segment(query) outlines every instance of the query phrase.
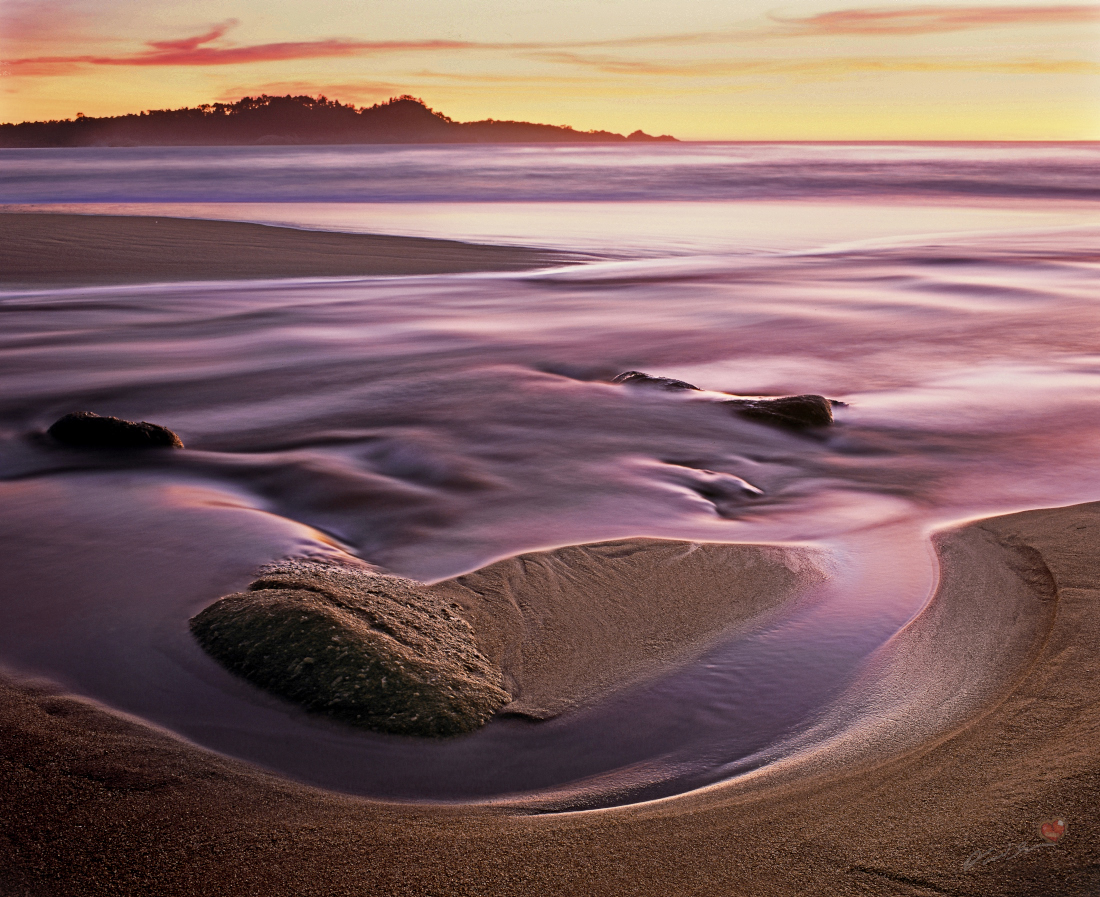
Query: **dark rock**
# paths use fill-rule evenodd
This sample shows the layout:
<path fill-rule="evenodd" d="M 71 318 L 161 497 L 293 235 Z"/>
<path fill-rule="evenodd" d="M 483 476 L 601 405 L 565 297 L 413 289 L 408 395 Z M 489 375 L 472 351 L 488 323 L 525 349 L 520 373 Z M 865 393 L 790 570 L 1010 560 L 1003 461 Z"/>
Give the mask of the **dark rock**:
<path fill-rule="evenodd" d="M 643 386 L 668 390 L 697 390 L 699 388 L 683 381 L 670 378 L 652 376 L 640 371 L 627 371 L 615 377 L 611 382 L 617 384 Z"/>
<path fill-rule="evenodd" d="M 132 449 L 162 447 L 183 448 L 183 443 L 175 433 L 165 427 L 143 421 L 134 422 L 112 417 L 106 417 L 85 411 L 66 414 L 48 429 L 49 436 L 66 445 L 79 448 L 105 448 Z"/>
<path fill-rule="evenodd" d="M 827 426 L 833 423 L 832 407 L 843 403 L 830 400 L 821 395 L 802 395 L 762 399 L 734 398 L 721 403 L 730 406 L 741 416 L 752 420 L 794 429 Z M 690 390 L 699 391 L 698 387 L 680 380 L 654 376 L 638 371 L 627 371 L 615 377 L 611 382 L 617 384 L 642 386 L 672 391 L 677 390 Z"/>
<path fill-rule="evenodd" d="M 444 737 L 479 729 L 511 696 L 504 690 L 502 672 L 479 651 L 470 624 L 455 612 L 455 606 L 433 595 L 417 582 L 376 573 L 365 567 L 346 567 L 311 561 L 289 561 L 269 568 L 244 592 L 223 597 L 190 620 L 191 630 L 203 648 L 226 668 L 262 688 L 311 710 L 358 727 L 399 734 Z"/>
<path fill-rule="evenodd" d="M 819 395 L 800 395 L 769 399 L 739 399 L 722 402 L 734 409 L 736 413 L 743 417 L 764 423 L 779 425 L 795 429 L 830 425 L 833 421 L 832 404 L 827 398 Z"/>

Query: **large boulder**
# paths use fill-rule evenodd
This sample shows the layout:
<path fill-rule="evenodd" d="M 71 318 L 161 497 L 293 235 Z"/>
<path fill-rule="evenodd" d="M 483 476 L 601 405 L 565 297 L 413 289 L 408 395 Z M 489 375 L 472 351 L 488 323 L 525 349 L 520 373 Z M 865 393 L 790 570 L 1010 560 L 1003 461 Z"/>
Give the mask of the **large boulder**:
<path fill-rule="evenodd" d="M 191 630 L 203 648 L 226 668 L 262 688 L 311 710 L 362 728 L 407 735 L 447 737 L 478 729 L 511 697 L 504 688 L 501 670 L 480 652 L 470 624 L 455 612 L 454 606 L 413 581 L 377 573 L 366 567 L 350 567 L 306 561 L 289 561 L 267 568 L 247 591 L 226 596 L 191 618 Z"/>
<path fill-rule="evenodd" d="M 162 426 L 143 421 L 135 422 L 113 417 L 98 415 L 92 412 L 83 411 L 67 414 L 54 423 L 48 430 L 49 435 L 63 444 L 78 448 L 107 449 L 134 449 L 164 447 L 183 448 L 183 442 L 174 432 Z"/>

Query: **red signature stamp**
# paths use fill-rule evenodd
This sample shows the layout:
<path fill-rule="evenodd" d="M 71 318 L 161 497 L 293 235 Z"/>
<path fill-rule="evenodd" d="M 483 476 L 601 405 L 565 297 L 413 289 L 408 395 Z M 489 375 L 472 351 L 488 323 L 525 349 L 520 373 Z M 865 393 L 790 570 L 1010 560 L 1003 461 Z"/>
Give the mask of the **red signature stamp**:
<path fill-rule="evenodd" d="M 1041 822 L 1038 827 L 1038 833 L 1043 840 L 1033 843 L 1024 842 L 1003 849 L 993 848 L 977 851 L 967 858 L 962 867 L 965 872 L 977 866 L 985 866 L 993 863 L 1018 857 L 1042 848 L 1054 847 L 1065 834 L 1067 825 L 1063 818 L 1058 817 Z"/>
<path fill-rule="evenodd" d="M 1042 823 L 1039 827 L 1039 832 L 1042 838 L 1051 843 L 1055 843 L 1064 835 L 1066 828 L 1066 824 L 1063 818 L 1056 818 Z"/>

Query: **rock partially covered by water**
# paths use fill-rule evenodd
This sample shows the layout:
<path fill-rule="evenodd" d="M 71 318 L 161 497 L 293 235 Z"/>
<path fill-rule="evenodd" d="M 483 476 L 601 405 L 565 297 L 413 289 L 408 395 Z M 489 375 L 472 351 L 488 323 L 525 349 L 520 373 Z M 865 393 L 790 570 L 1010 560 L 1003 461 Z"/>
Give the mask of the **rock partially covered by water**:
<path fill-rule="evenodd" d="M 833 423 L 832 407 L 834 402 L 821 395 L 807 394 L 803 395 L 759 399 L 735 398 L 721 402 L 732 407 L 740 416 L 753 420 L 794 429 L 827 426 Z M 677 379 L 655 376 L 638 371 L 627 371 L 615 377 L 611 382 L 616 384 L 644 386 L 666 390 L 690 390 L 699 391 L 698 387 Z"/>
<path fill-rule="evenodd" d="M 680 380 L 671 378 L 654 376 L 638 371 L 627 371 L 615 377 L 611 383 L 636 386 L 643 386 L 667 390 L 693 390 L 698 391 L 698 387 Z"/>
<path fill-rule="evenodd" d="M 183 442 L 174 432 L 162 426 L 143 421 L 135 422 L 113 417 L 98 415 L 92 412 L 83 411 L 66 414 L 49 428 L 48 434 L 60 442 L 71 447 L 100 449 L 104 448 L 131 449 L 165 447 L 183 448 Z"/>
<path fill-rule="evenodd" d="M 832 404 L 825 396 L 808 394 L 795 396 L 754 400 L 744 399 L 729 400 L 723 403 L 733 408 L 738 415 L 749 419 L 796 429 L 802 429 L 810 427 L 827 426 L 833 423 Z"/>
<path fill-rule="evenodd" d="M 364 567 L 346 567 L 310 561 L 289 561 L 265 569 L 245 592 L 225 596 L 191 619 L 191 630 L 203 648 L 228 669 L 267 691 L 344 722 L 373 730 L 408 735 L 444 737 L 470 732 L 483 725 L 511 697 L 504 688 L 501 670 L 480 653 L 470 624 L 455 612 L 455 608 L 414 581 L 375 573 Z"/>

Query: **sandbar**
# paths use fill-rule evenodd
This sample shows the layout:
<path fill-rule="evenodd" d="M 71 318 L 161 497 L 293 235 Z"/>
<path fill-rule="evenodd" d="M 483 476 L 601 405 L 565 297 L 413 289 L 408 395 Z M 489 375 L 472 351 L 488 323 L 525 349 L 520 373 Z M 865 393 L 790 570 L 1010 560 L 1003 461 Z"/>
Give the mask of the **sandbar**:
<path fill-rule="evenodd" d="M 160 217 L 0 211 L 0 287 L 29 287 L 101 285 L 154 282 L 286 278 L 416 275 L 537 269 L 574 263 L 578 257 L 537 248 L 489 245 L 426 238 L 317 231 L 241 222 Z"/>

